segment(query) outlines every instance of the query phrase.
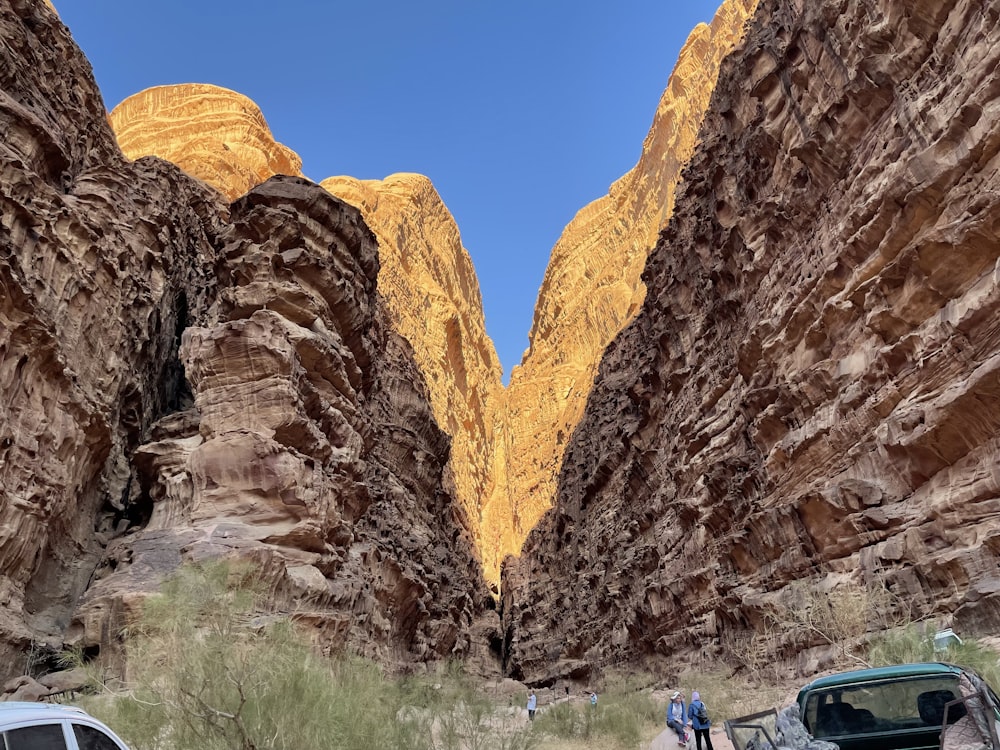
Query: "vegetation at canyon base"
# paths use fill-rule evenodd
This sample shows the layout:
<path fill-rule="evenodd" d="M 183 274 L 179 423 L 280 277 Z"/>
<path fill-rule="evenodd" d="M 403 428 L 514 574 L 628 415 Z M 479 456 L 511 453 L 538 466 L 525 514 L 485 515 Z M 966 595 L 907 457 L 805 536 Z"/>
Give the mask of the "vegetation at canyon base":
<path fill-rule="evenodd" d="M 568 750 L 590 748 L 643 748 L 663 729 L 665 696 L 651 687 L 668 688 L 653 676 L 607 677 L 596 708 L 585 699 L 541 702 L 535 722 L 525 719 L 524 696 L 492 694 L 453 663 L 432 674 L 391 678 L 374 662 L 345 654 L 329 658 L 317 655 L 287 615 L 265 614 L 266 594 L 252 568 L 219 563 L 183 569 L 146 603 L 143 618 L 124 634 L 128 676 L 122 684 L 93 674 L 97 693 L 79 702 L 107 722 L 136 750 L 173 750 L 183 748 L 259 750 L 347 750 L 376 748 L 418 750 Z M 754 681 L 734 675 L 728 667 L 705 664 L 698 671 L 680 675 L 678 687 L 689 693 L 696 688 L 709 702 L 717 729 L 724 719 L 783 704 L 795 684 L 758 670 Z M 864 642 L 863 663 L 882 664 L 934 659 L 933 630 L 908 622 Z M 999 685 L 996 653 L 968 641 L 948 654 L 949 660 L 975 668 L 994 685 Z M 843 628 L 851 617 L 813 621 L 830 639 L 852 635 Z M 859 606 L 856 592 L 839 603 L 842 609 Z M 862 658 L 860 647 L 846 656 L 846 669 Z"/>

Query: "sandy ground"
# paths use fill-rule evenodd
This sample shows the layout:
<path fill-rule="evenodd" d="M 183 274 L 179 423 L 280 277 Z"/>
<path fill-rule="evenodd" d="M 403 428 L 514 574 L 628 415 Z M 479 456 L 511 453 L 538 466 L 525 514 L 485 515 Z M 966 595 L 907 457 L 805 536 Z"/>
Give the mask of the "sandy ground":
<path fill-rule="evenodd" d="M 671 730 L 665 729 L 649 744 L 649 750 L 683 750 L 677 741 L 676 734 Z M 710 734 L 713 750 L 733 750 L 733 746 L 727 737 L 723 729 L 712 727 Z M 697 745 L 693 736 L 687 746 L 687 750 L 697 750 Z M 707 750 L 703 744 L 703 750 Z"/>

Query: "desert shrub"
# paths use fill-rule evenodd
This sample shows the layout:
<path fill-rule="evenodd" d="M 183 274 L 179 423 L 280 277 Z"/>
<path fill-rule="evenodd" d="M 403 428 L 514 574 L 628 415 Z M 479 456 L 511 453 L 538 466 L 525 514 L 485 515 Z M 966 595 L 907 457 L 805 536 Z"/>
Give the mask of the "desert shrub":
<path fill-rule="evenodd" d="M 1000 686 L 1000 664 L 997 652 L 973 638 L 965 638 L 961 644 L 952 644 L 942 651 L 935 651 L 934 636 L 938 628 L 926 623 L 911 623 L 906 626 L 886 631 L 874 636 L 869 643 L 868 659 L 874 666 L 930 661 L 943 661 L 974 669 L 993 687 Z"/>
<path fill-rule="evenodd" d="M 163 587 L 162 593 L 149 599 L 140 622 L 127 634 L 128 692 L 123 696 L 92 701 L 91 710 L 108 721 L 137 750 L 169 750 L 196 747 L 206 750 L 278 750 L 380 748 L 430 748 L 425 716 L 403 711 L 402 692 L 372 663 L 348 656 L 333 662 L 316 657 L 286 617 L 259 617 L 255 606 L 261 593 L 251 569 L 215 563 L 183 569 Z"/>
<path fill-rule="evenodd" d="M 215 562 L 183 568 L 146 602 L 141 620 L 126 633 L 127 673 L 124 692 L 116 692 L 95 672 L 100 694 L 82 701 L 90 711 L 108 722 L 136 750 L 362 750 L 533 750 L 539 738 L 515 707 L 497 708 L 455 661 L 428 675 L 390 678 L 372 661 L 347 655 L 331 660 L 318 657 L 287 617 L 266 613 L 265 593 L 252 568 L 231 563 Z"/>
<path fill-rule="evenodd" d="M 639 747 L 643 740 L 658 733 L 663 711 L 648 692 L 635 690 L 631 684 L 607 688 L 601 695 L 597 707 L 588 703 L 562 702 L 545 708 L 534 722 L 539 732 L 558 741 L 568 742 L 575 741 L 575 747 L 628 748 Z"/>

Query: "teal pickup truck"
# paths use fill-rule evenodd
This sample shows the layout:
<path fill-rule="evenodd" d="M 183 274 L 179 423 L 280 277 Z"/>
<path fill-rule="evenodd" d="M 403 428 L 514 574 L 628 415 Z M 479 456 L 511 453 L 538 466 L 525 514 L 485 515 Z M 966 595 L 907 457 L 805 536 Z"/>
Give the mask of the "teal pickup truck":
<path fill-rule="evenodd" d="M 797 698 L 801 722 L 814 738 L 835 743 L 843 750 L 926 750 L 951 747 L 1000 748 L 997 736 L 997 722 L 1000 718 L 1000 700 L 990 686 L 973 671 L 950 664 L 936 662 L 899 665 L 845 672 L 819 678 L 802 687 Z"/>

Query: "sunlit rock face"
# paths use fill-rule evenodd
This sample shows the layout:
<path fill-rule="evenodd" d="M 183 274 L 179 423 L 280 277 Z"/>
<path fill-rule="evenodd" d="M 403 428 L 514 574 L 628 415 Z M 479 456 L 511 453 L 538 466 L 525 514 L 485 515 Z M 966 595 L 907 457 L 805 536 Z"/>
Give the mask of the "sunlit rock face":
<path fill-rule="evenodd" d="M 1000 57 L 1000 10 L 973 0 L 795 2 L 762 0 L 743 46 L 726 61 L 670 222 L 643 275 L 648 291 L 641 312 L 607 350 L 585 413 L 564 456 L 555 507 L 529 537 L 523 557 L 508 566 L 503 600 L 510 672 L 530 678 L 616 662 L 674 664 L 714 643 L 722 653 L 740 636 L 763 632 L 762 608 L 789 595 L 797 579 L 833 596 L 843 580 L 884 581 L 909 616 L 941 615 L 967 634 L 995 633 L 1000 620 L 997 450 L 1000 431 L 1000 124 L 996 70 Z M 803 669 L 824 665 L 824 650 L 804 628 L 775 632 L 771 652 L 800 658 Z"/>
<path fill-rule="evenodd" d="M 452 437 L 451 468 L 457 495 L 475 536 L 476 547 L 482 554 L 489 529 L 481 519 L 484 498 L 490 497 L 504 464 L 496 462 L 497 415 L 503 399 L 502 368 L 485 329 L 479 285 L 468 253 L 462 244 L 457 225 L 428 178 L 414 174 L 395 174 L 383 180 L 360 181 L 349 177 L 331 177 L 320 185 L 360 210 L 378 239 L 381 267 L 377 286 L 385 298 L 395 329 L 412 344 L 415 359 L 428 385 L 435 421 Z"/>
<path fill-rule="evenodd" d="M 693 30 L 681 53 L 660 101 L 637 166 L 613 184 L 608 194 L 583 208 L 563 232 L 552 253 L 536 305 L 529 348 L 520 366 L 514 367 L 501 420 L 505 472 L 498 472 L 497 490 L 483 512 L 488 568 L 498 567 L 505 554 L 517 554 L 526 536 L 553 502 L 563 453 L 583 411 L 601 354 L 612 339 L 637 312 L 646 292 L 639 276 L 658 233 L 673 211 L 674 191 L 697 140 L 697 134 L 717 76 L 720 62 L 738 40 L 756 0 L 729 0 L 721 5 L 711 25 L 701 24 Z"/>
<path fill-rule="evenodd" d="M 68 644 L 111 653 L 142 599 L 183 561 L 230 554 L 259 561 L 278 605 L 296 614 L 326 650 L 349 648 L 403 665 L 481 653 L 472 621 L 488 597 L 448 474 L 449 441 L 431 416 L 426 386 L 405 341 L 392 330 L 377 288 L 377 242 L 358 211 L 302 178 L 273 178 L 231 205 L 218 192 L 157 157 L 128 161 L 117 147 L 89 67 L 58 18 L 42 3 L 0 1 L 0 154 L 0 595 L 0 679 L 45 667 L 38 654 L 53 656 Z"/>
<path fill-rule="evenodd" d="M 113 109 L 109 117 L 122 152 L 131 159 L 151 154 L 180 165 L 190 174 L 221 190 L 229 200 L 234 200 L 274 174 L 301 176 L 301 159 L 291 150 L 275 141 L 259 107 L 245 96 L 221 87 L 204 84 L 179 84 L 149 88 L 126 99 Z"/>
<path fill-rule="evenodd" d="M 691 33 L 663 95 L 636 167 L 613 185 L 609 195 L 582 209 L 556 245 L 540 294 L 526 360 L 515 370 L 507 392 L 501 387 L 501 368 L 484 326 L 478 280 L 452 217 L 426 176 L 400 173 L 378 181 L 333 176 L 320 184 L 360 210 L 379 240 L 381 261 L 379 288 L 386 299 L 395 329 L 408 340 L 427 383 L 436 421 L 452 438 L 451 474 L 488 580 L 497 583 L 503 556 L 517 553 L 524 538 L 552 501 L 562 452 L 582 412 L 601 351 L 638 309 L 645 291 L 639 277 L 648 251 L 672 209 L 674 189 L 690 154 L 721 60 L 738 39 L 754 3 L 750 0 L 724 2 L 711 25 L 700 25 Z M 259 169 L 248 173 L 237 156 L 260 153 L 260 127 L 246 127 L 264 121 L 252 104 L 214 87 L 175 86 L 152 89 L 127 100 L 111 114 L 125 153 L 163 155 L 233 198 L 249 188 L 255 174 L 263 176 L 279 171 L 273 162 L 254 161 Z M 247 136 L 252 146 L 236 147 Z M 229 171 L 215 167 L 221 160 Z"/>

